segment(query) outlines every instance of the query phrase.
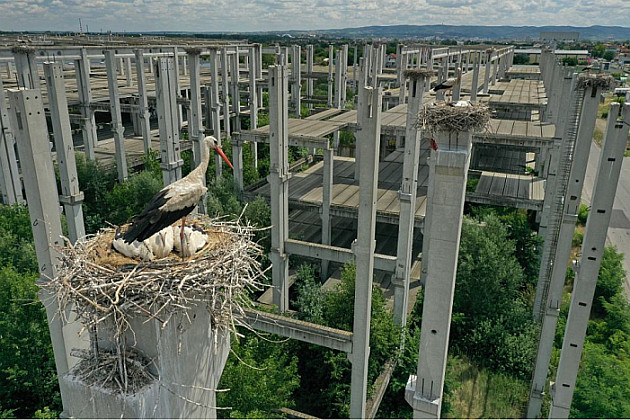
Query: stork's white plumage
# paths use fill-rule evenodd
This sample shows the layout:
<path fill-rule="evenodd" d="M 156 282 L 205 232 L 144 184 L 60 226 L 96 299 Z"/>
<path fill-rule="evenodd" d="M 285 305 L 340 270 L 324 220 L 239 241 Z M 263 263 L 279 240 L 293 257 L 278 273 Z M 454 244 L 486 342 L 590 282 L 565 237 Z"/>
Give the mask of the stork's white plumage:
<path fill-rule="evenodd" d="M 155 256 L 144 241 L 134 241 L 131 243 L 127 243 L 123 238 L 119 228 L 118 227 L 113 243 L 113 248 L 121 254 L 131 258 L 139 258 L 144 261 L 152 261 L 155 257 Z"/>
<path fill-rule="evenodd" d="M 165 187 L 156 194 L 145 207 L 143 211 L 132 219 L 131 226 L 123 236 L 125 242 L 130 243 L 136 240 L 143 241 L 183 217 L 182 225 L 185 225 L 185 218 L 195 207 L 207 190 L 203 183 L 210 158 L 210 149 L 214 149 L 227 163 L 232 169 L 233 167 L 229 160 L 218 145 L 217 140 L 211 136 L 206 136 L 202 143 L 202 156 L 201 163 L 185 177 Z M 183 235 L 180 236 L 183 242 Z"/>
<path fill-rule="evenodd" d="M 192 226 L 185 226 L 184 231 L 184 241 L 175 241 L 174 246 L 176 251 L 179 252 L 182 257 L 190 257 L 206 245 L 208 238 L 207 234 L 201 229 L 194 225 Z M 173 228 L 173 237 L 181 237 L 181 227 L 177 226 Z"/>
<path fill-rule="evenodd" d="M 167 226 L 144 241 L 144 242 L 149 249 L 157 259 L 163 258 L 169 255 L 172 251 L 174 246 L 173 231 L 173 226 Z"/>

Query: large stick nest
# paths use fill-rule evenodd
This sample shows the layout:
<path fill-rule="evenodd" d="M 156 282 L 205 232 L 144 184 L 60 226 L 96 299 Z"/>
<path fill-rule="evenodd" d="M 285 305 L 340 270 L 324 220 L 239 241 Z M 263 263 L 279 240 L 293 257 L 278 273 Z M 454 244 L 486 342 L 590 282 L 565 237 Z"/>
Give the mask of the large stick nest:
<path fill-rule="evenodd" d="M 616 80 L 611 76 L 607 74 L 601 73 L 592 73 L 588 72 L 586 73 L 581 73 L 578 77 L 576 85 L 576 90 L 582 89 L 586 89 L 588 87 L 593 87 L 600 88 L 605 91 L 611 90 L 615 88 L 616 84 Z"/>
<path fill-rule="evenodd" d="M 404 78 L 408 78 L 412 80 L 418 80 L 422 78 L 428 78 L 432 76 L 436 73 L 435 71 L 431 69 L 421 68 L 415 68 L 413 69 L 409 69 L 404 71 L 403 74 Z"/>
<path fill-rule="evenodd" d="M 213 326 L 235 331 L 236 319 L 242 316 L 242 307 L 250 305 L 247 291 L 260 289 L 264 271 L 256 258 L 262 254 L 262 248 L 252 240 L 256 228 L 239 223 L 213 220 L 206 217 L 195 221 L 208 234 L 209 243 L 190 258 L 184 259 L 173 253 L 165 258 L 146 263 L 123 256 L 112 248 L 114 229 L 105 229 L 93 237 L 61 249 L 61 262 L 57 276 L 45 286 L 52 290 L 58 302 L 61 315 L 72 304 L 82 323 L 88 327 L 94 327 L 105 320 L 114 324 L 115 336 L 120 337 L 129 326 L 129 317 L 140 314 L 155 319 L 165 326 L 175 313 L 185 313 L 194 306 L 205 303 Z"/>
<path fill-rule="evenodd" d="M 460 106 L 450 103 L 442 103 L 423 106 L 418 115 L 417 126 L 430 132 L 443 131 L 457 132 L 485 130 L 489 123 L 491 114 L 488 106 L 481 104 L 468 102 L 466 106 Z"/>

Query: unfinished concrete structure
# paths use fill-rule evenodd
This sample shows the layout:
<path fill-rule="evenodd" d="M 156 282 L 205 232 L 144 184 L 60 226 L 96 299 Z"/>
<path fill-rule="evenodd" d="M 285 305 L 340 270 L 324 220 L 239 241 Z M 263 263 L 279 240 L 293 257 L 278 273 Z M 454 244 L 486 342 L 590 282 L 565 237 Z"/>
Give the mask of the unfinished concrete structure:
<path fill-rule="evenodd" d="M 513 48 L 482 49 L 462 47 L 399 46 L 398 67 L 390 72 L 384 66 L 384 45 L 366 47 L 360 74 L 353 85 L 362 96 L 357 110 L 345 110 L 348 75 L 348 46 L 330 47 L 328 68 L 318 68 L 313 61 L 313 48 L 263 48 L 257 44 L 209 45 L 200 44 L 183 46 L 85 47 L 62 48 L 56 60 L 73 64 L 78 94 L 68 93 L 69 105 L 77 105 L 80 113 L 68 115 L 82 135 L 86 156 L 113 163 L 115 154 L 117 166 L 137 166 L 141 154 L 151 145 L 161 150 L 166 183 L 178 178 L 182 149 L 195 148 L 200 135 L 209 133 L 232 143 L 236 183 L 244 198 L 265 195 L 272 204 L 272 232 L 273 288 L 271 300 L 281 312 L 289 309 L 289 255 L 297 255 L 321 261 L 323 278 L 334 277 L 339 265 L 356 257 L 362 261 L 362 279 L 374 272 L 374 279 L 387 293 L 397 320 L 403 324 L 424 278 L 430 294 L 431 264 L 426 262 L 435 252 L 449 259 L 447 289 L 436 291 L 435 304 L 450 313 L 459 226 L 451 226 L 449 252 L 440 252 L 431 226 L 425 227 L 426 240 L 420 232 L 426 214 L 438 204 L 460 209 L 464 199 L 473 203 L 515 206 L 544 213 L 545 181 L 558 174 L 553 157 L 566 129 L 555 128 L 557 124 L 571 125 L 560 117 L 562 92 L 553 90 L 564 83 L 557 72 L 553 82 L 543 70 L 544 85 L 535 78 L 541 75 L 528 68 L 512 68 Z M 486 103 L 498 113 L 487 132 L 470 134 L 459 151 L 444 149 L 434 155 L 453 153 L 467 156 L 457 165 L 457 196 L 442 197 L 438 162 L 426 163 L 431 151 L 412 122 L 422 101 L 431 100 L 430 84 L 404 77 L 404 71 L 412 68 L 435 69 L 440 81 L 461 69 L 464 74 L 458 97 Z M 355 314 L 362 313 L 352 332 L 336 330 L 254 310 L 248 311 L 248 320 L 258 329 L 347 352 L 353 363 L 352 417 L 374 417 L 379 401 L 366 401 L 366 367 L 369 353 L 369 280 L 355 300 Z M 417 377 L 435 385 L 427 393 L 412 380 L 408 396 L 418 416 L 439 417 L 449 321 L 447 314 L 422 331 L 436 340 L 425 339 Z M 259 142 L 270 142 L 272 163 L 268 183 L 244 186 L 242 150 L 249 142 L 253 147 Z M 54 49 L 36 47 L 25 52 L 0 51 L 0 61 L 15 63 L 25 83 L 42 77 L 24 71 L 23 61 L 37 64 Z M 287 160 L 288 146 L 300 146 L 322 151 L 322 159 L 303 172 L 292 172 Z M 113 140 L 98 140 L 96 116 L 102 110 L 111 111 Z M 355 158 L 342 155 L 338 140 L 341 131 L 356 133 L 357 145 Z M 259 127 L 257 119 L 264 88 L 270 95 L 270 126 Z M 0 162 L 3 172 L 2 194 L 20 181 L 7 164 L 16 160 L 10 157 Z M 323 99 L 331 108 L 299 119 L 301 103 L 319 104 Z M 125 113 L 135 117 L 138 136 L 125 136 L 121 129 Z M 326 98 L 314 98 L 312 81 L 323 77 L 329 86 Z M 274 54 L 279 65 L 268 71 L 262 69 L 262 54 Z M 535 160 L 537 176 L 513 169 L 527 160 Z M 180 116 L 192 142 L 174 142 L 180 131 Z M 112 89 L 107 89 L 89 74 L 108 74 Z M 475 190 L 464 191 L 466 176 L 479 177 Z M 150 109 L 158 109 L 158 124 L 151 125 Z M 289 231 L 300 231 L 303 240 L 289 239 Z M 306 52 L 306 73 L 302 73 L 301 53 Z M 250 130 L 241 130 L 243 118 L 249 118 Z M 430 191 L 444 203 L 432 204 Z M 425 264 L 420 264 L 420 250 L 425 247 Z M 165 84 L 153 93 L 150 89 L 156 82 Z M 300 94 L 300 84 L 306 83 L 306 97 Z M 359 236 L 353 224 L 368 230 Z M 118 58 L 126 59 L 127 65 L 117 66 Z M 365 198 L 366 182 L 372 198 Z M 105 73 L 98 60 L 105 59 Z M 152 141 L 158 133 L 162 144 Z M 131 76 L 133 60 L 137 74 Z M 114 146 L 124 144 L 125 152 Z"/>

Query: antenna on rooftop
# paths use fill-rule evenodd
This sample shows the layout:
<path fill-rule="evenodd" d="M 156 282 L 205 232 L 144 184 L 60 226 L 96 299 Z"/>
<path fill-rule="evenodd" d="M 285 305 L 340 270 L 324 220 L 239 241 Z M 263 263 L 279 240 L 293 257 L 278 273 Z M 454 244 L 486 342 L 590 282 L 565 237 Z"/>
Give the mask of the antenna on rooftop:
<path fill-rule="evenodd" d="M 82 35 L 83 35 L 83 31 L 82 26 L 81 18 L 79 18 L 79 34 Z"/>

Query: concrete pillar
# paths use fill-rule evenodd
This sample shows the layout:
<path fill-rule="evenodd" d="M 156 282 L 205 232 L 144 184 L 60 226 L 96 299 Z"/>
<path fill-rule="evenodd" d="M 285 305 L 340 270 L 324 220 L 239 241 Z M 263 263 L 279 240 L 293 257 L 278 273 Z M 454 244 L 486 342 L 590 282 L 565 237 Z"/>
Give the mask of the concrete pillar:
<path fill-rule="evenodd" d="M 15 147 L 15 139 L 13 130 L 12 130 L 7 106 L 5 99 L 2 77 L 0 77 L 0 108 L 0 187 L 2 190 L 2 200 L 4 204 L 12 205 L 16 203 L 24 203 L 24 198 L 22 192 L 22 184 L 17 163 L 18 162 Z"/>
<path fill-rule="evenodd" d="M 151 146 L 150 114 L 148 106 L 145 71 L 143 51 L 140 49 L 135 51 L 136 74 L 138 91 L 138 111 L 140 123 L 140 129 L 143 140 L 143 146 L 145 154 L 148 153 Z"/>
<path fill-rule="evenodd" d="M 339 84 L 341 93 L 341 109 L 345 108 L 347 100 L 347 90 L 348 68 L 347 62 L 348 58 L 348 45 L 344 44 L 341 49 L 342 53 L 341 66 L 341 79 Z"/>
<path fill-rule="evenodd" d="M 611 216 L 630 125 L 630 103 L 625 103 L 623 109 L 623 121 L 616 121 L 619 114 L 619 104 L 613 102 L 610 107 L 605 140 L 603 144 L 592 196 L 591 211 L 587 220 L 581 256 L 576 271 L 575 280 L 555 384 L 552 393 L 552 402 L 549 417 L 554 418 L 568 418 L 574 390 L 591 309 Z"/>
<path fill-rule="evenodd" d="M 131 57 L 126 57 L 124 61 L 125 61 L 125 66 L 126 86 L 128 87 L 132 87 L 133 85 L 133 79 Z"/>
<path fill-rule="evenodd" d="M 118 75 L 122 76 L 124 72 L 123 67 L 123 59 L 122 57 L 118 57 L 116 61 L 117 65 L 116 63 L 117 75 Z"/>
<path fill-rule="evenodd" d="M 375 245 L 376 215 L 379 145 L 381 134 L 381 118 L 382 92 L 381 88 L 363 87 L 359 92 L 357 115 L 357 120 L 361 130 L 357 132 L 357 146 L 361 148 L 362 164 L 359 170 L 359 179 L 360 189 L 357 239 L 353 244 L 353 251 L 355 255 L 356 270 L 352 351 L 350 358 L 352 363 L 351 380 L 350 418 L 365 418 L 368 367 L 372 287 Z"/>
<path fill-rule="evenodd" d="M 256 47 L 249 47 L 249 53 L 250 59 L 248 63 L 249 81 L 249 97 L 250 119 L 250 130 L 256 129 L 258 126 L 257 112 L 258 114 L 258 95 L 256 75 L 257 61 Z M 254 167 L 258 169 L 257 142 L 251 142 L 252 151 L 254 159 Z M 308 80 L 312 83 L 311 79 Z"/>
<path fill-rule="evenodd" d="M 44 63 L 44 70 L 48 94 L 48 99 L 53 129 L 55 146 L 62 190 L 59 200 L 63 205 L 68 227 L 69 239 L 74 243 L 85 236 L 84 218 L 82 209 L 83 195 L 79 188 L 74 149 L 63 75 L 62 63 Z"/>
<path fill-rule="evenodd" d="M 296 118 L 300 119 L 301 101 L 301 49 L 299 45 L 295 45 L 291 47 L 291 104 Z"/>
<path fill-rule="evenodd" d="M 563 218 L 561 223 L 549 279 L 548 295 L 545 304 L 545 309 L 541 308 L 543 318 L 535 368 L 533 374 L 527 418 L 536 418 L 540 414 L 547 380 L 547 374 L 553 346 L 565 280 L 566 270 L 566 264 L 570 256 L 572 240 L 580 202 L 582 190 L 598 108 L 599 92 L 595 89 L 595 96 L 587 95 L 584 99 L 573 157 L 569 179 L 564 197 Z M 539 300 L 543 299 L 544 293 L 537 291 L 541 296 Z M 577 94 L 583 95 L 584 91 Z M 540 289 L 544 288 L 541 283 Z"/>
<path fill-rule="evenodd" d="M 423 265 L 428 264 L 424 300 L 417 376 L 410 375 L 405 392 L 405 398 L 414 410 L 414 418 L 440 418 L 453 300 L 467 176 L 470 158 L 472 136 L 470 132 L 451 132 L 437 131 L 438 150 L 432 150 L 429 160 L 429 180 L 423 244 Z M 428 244 L 428 253 L 424 248 Z"/>
<path fill-rule="evenodd" d="M 484 94 L 488 94 L 489 90 L 489 85 L 491 66 L 491 61 L 493 53 L 493 50 L 490 49 L 485 52 L 485 66 L 484 79 L 483 92 Z"/>
<path fill-rule="evenodd" d="M 221 138 L 220 115 L 221 106 L 219 96 L 219 78 L 218 74 L 219 60 L 219 53 L 217 49 L 212 48 L 209 55 L 210 63 L 210 71 L 211 75 L 210 86 L 210 98 L 211 100 L 208 106 L 211 110 L 212 120 L 212 126 L 211 128 L 214 136 L 220 146 L 222 142 Z M 215 174 L 218 179 L 222 174 L 222 158 L 219 156 L 215 156 Z"/>
<path fill-rule="evenodd" d="M 479 75 L 481 56 L 481 52 L 473 52 L 473 75 L 470 96 L 471 94 L 470 100 L 474 102 L 477 101 L 478 87 L 479 79 Z"/>
<path fill-rule="evenodd" d="M 327 104 L 328 108 L 333 108 L 333 79 L 334 57 L 334 49 L 333 45 L 329 45 L 329 50 L 328 59 L 329 57 L 328 66 L 328 97 Z"/>
<path fill-rule="evenodd" d="M 334 95 L 334 101 L 333 106 L 338 109 L 342 109 L 342 80 L 342 63 L 344 59 L 343 54 L 343 50 L 339 49 L 341 50 L 337 50 L 335 65 Z"/>
<path fill-rule="evenodd" d="M 230 75 L 230 89 L 232 100 L 231 102 L 232 106 L 232 113 L 234 113 L 234 123 L 232 127 L 234 131 L 241 131 L 240 118 L 240 94 L 239 81 L 240 77 L 239 60 L 239 50 L 236 45 L 235 52 L 230 56 L 230 68 L 231 66 Z"/>
<path fill-rule="evenodd" d="M 353 59 L 353 80 L 354 92 L 356 95 L 357 91 L 357 79 L 356 75 L 357 71 L 358 55 L 358 48 L 356 42 L 354 46 Z"/>
<path fill-rule="evenodd" d="M 398 68 L 399 99 L 399 104 L 402 104 L 406 102 L 406 94 L 407 96 L 406 89 L 407 79 L 404 75 L 404 73 L 407 69 L 407 64 L 408 60 L 407 53 L 401 49 L 397 58 L 399 67 Z M 398 143 L 396 147 L 399 147 Z"/>
<path fill-rule="evenodd" d="M 256 44 L 256 58 L 257 56 L 256 65 L 256 76 L 257 80 L 262 80 L 262 44 Z M 262 85 L 260 82 L 257 86 L 258 94 L 257 93 L 258 104 L 258 108 L 261 109 L 263 108 L 263 91 Z"/>
<path fill-rule="evenodd" d="M 306 83 L 306 98 L 309 100 L 308 105 L 309 110 L 312 110 L 313 106 L 312 102 L 311 102 L 313 94 L 313 81 L 312 77 L 313 73 L 313 61 L 314 49 L 313 45 L 307 45 L 306 56 L 306 61 L 307 71 L 308 77 Z"/>
<path fill-rule="evenodd" d="M 84 151 L 87 158 L 91 160 L 95 160 L 94 150 L 98 144 L 97 132 L 97 128 L 95 120 L 95 113 L 90 105 L 92 101 L 92 94 L 90 82 L 90 67 L 89 60 L 86 49 L 82 47 L 81 52 L 81 58 L 74 61 L 78 97 L 79 95 L 80 108 L 82 116 L 81 126 L 84 146 Z"/>
<path fill-rule="evenodd" d="M 187 56 L 183 56 L 182 59 L 182 75 L 188 75 L 188 67 L 189 65 Z"/>
<path fill-rule="evenodd" d="M 7 79 L 9 80 L 13 79 L 13 63 L 9 61 L 7 61 L 6 64 L 6 69 Z"/>
<path fill-rule="evenodd" d="M 112 121 L 112 130 L 114 137 L 117 173 L 119 182 L 123 182 L 128 176 L 128 170 L 126 158 L 125 146 L 124 129 L 122 123 L 121 111 L 117 77 L 115 69 L 115 50 L 106 50 L 105 54 L 109 91 L 109 102 Z"/>
<path fill-rule="evenodd" d="M 407 316 L 407 309 L 409 302 L 409 288 L 412 259 L 413 235 L 415 216 L 421 132 L 418 128 L 417 121 L 424 91 L 424 85 L 427 78 L 423 77 L 409 80 L 409 100 L 407 111 L 404 158 L 403 163 L 402 183 L 398 195 L 400 202 L 400 210 L 398 236 L 396 270 L 392 278 L 392 283 L 394 287 L 394 320 L 399 325 L 406 326 Z"/>
<path fill-rule="evenodd" d="M 15 131 L 21 166 L 23 171 L 26 196 L 40 275 L 39 286 L 57 276 L 57 267 L 59 263 L 59 248 L 63 246 L 62 232 L 54 170 L 48 137 L 48 132 L 40 89 L 9 89 L 8 93 L 11 109 L 11 124 Z M 73 348 L 86 349 L 88 345 L 84 338 L 79 337 L 80 323 L 74 322 L 74 316 L 70 312 L 66 314 L 70 319 L 67 325 L 60 316 L 56 298 L 46 289 L 39 289 L 39 298 L 44 304 L 49 327 L 56 368 L 58 377 L 66 373 L 79 361 L 69 354 Z M 65 410 L 70 400 L 62 389 L 61 397 Z"/>
<path fill-rule="evenodd" d="M 270 257 L 272 264 L 273 303 L 281 313 L 289 309 L 288 256 L 285 252 L 284 244 L 288 237 L 288 183 L 290 175 L 288 161 L 288 110 L 287 106 L 288 82 L 288 73 L 285 66 L 271 66 L 269 70 L 269 108 L 270 124 L 269 128 L 270 150 L 270 173 L 268 177 L 271 190 L 271 223 L 274 228 L 271 232 L 271 248 Z"/>
<path fill-rule="evenodd" d="M 205 136 L 204 128 L 202 120 L 202 105 L 200 75 L 200 50 L 191 48 L 187 50 L 188 57 L 190 58 L 189 62 L 190 70 L 190 94 L 191 98 L 190 105 L 190 112 L 188 120 L 189 137 L 193 145 L 193 167 L 197 167 L 201 162 L 201 145 Z M 206 194 L 199 200 L 198 213 L 206 214 Z M 202 180 L 205 187 L 206 181 L 205 176 Z"/>
<path fill-rule="evenodd" d="M 224 130 L 229 138 L 231 133 L 230 124 L 231 112 L 230 114 L 229 81 L 229 65 L 228 52 L 226 47 L 223 47 L 221 53 L 221 67 L 222 81 L 223 103 L 223 112 Z"/>
<path fill-rule="evenodd" d="M 12 49 L 19 87 L 30 89 L 41 89 L 41 86 L 39 77 L 37 61 L 36 61 L 33 48 L 28 47 L 16 47 Z"/>
<path fill-rule="evenodd" d="M 369 61 L 367 57 L 363 57 L 360 59 L 359 70 L 358 92 L 362 92 L 362 89 L 367 85 L 368 69 Z M 355 156 L 354 179 L 359 181 L 361 150 L 359 143 L 359 138 L 355 136 Z M 368 49 L 368 46 L 365 47 Z"/>
<path fill-rule="evenodd" d="M 159 57 L 156 63 L 155 78 L 158 119 L 161 153 L 161 165 L 163 178 L 163 182 L 165 186 L 181 178 L 181 167 L 183 164 L 180 154 L 179 132 L 178 125 L 177 100 L 174 59 L 170 57 Z"/>
<path fill-rule="evenodd" d="M 331 241 L 332 237 L 331 233 L 331 219 L 330 208 L 332 203 L 333 193 L 333 164 L 334 166 L 333 154 L 334 150 L 330 148 L 323 149 L 323 187 L 321 213 L 322 227 L 322 245 L 332 245 Z M 329 260 L 321 260 L 321 277 L 324 282 L 328 277 Z"/>

